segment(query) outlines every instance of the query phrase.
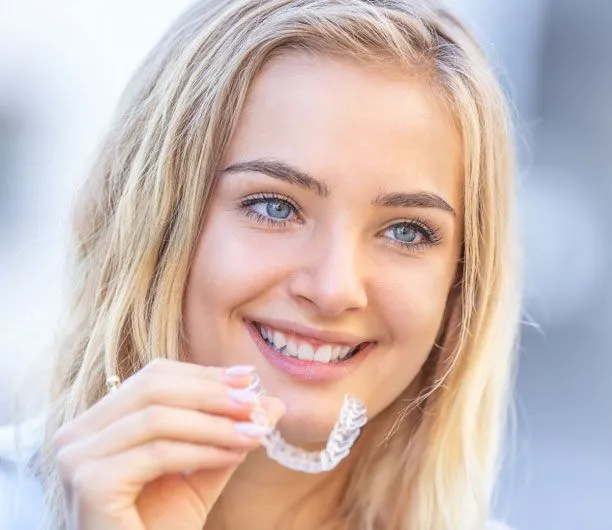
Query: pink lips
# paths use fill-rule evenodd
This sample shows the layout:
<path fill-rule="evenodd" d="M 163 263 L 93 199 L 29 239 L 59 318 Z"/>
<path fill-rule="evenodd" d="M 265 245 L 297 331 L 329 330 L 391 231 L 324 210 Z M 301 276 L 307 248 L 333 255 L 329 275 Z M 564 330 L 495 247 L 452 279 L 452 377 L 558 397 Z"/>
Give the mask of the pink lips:
<path fill-rule="evenodd" d="M 357 367 L 365 357 L 365 353 L 369 351 L 374 345 L 374 343 L 368 344 L 364 347 L 354 356 L 344 361 L 333 363 L 325 363 L 310 361 L 305 361 L 284 355 L 272 348 L 263 338 L 260 334 L 255 324 L 251 322 L 246 322 L 247 328 L 254 341 L 262 354 L 268 361 L 271 365 L 295 379 L 307 382 L 328 382 L 343 378 L 357 368 Z"/>

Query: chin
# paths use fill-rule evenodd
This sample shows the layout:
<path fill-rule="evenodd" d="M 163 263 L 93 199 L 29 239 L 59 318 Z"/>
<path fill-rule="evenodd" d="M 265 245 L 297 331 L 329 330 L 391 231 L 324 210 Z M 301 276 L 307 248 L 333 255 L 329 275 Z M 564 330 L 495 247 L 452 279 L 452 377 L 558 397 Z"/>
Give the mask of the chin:
<path fill-rule="evenodd" d="M 304 448 L 309 447 L 318 449 L 325 445 L 334 426 L 337 420 L 340 407 L 336 410 L 328 409 L 324 411 L 318 410 L 298 410 L 288 408 L 287 412 L 279 423 L 277 427 L 280 431 L 287 442 Z"/>

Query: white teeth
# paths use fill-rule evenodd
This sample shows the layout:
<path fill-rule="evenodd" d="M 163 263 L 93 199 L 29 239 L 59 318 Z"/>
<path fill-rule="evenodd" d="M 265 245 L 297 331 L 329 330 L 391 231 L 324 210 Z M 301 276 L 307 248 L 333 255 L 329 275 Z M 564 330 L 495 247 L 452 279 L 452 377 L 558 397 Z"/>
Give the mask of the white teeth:
<path fill-rule="evenodd" d="M 345 360 L 354 349 L 348 346 L 343 346 L 326 344 L 317 348 L 306 342 L 297 342 L 293 340 L 287 340 L 286 336 L 281 332 L 265 328 L 261 325 L 259 329 L 262 336 L 268 343 L 281 353 L 285 355 L 290 356 L 306 361 L 312 361 L 326 363 L 331 363 Z"/>
<path fill-rule="evenodd" d="M 345 346 L 340 348 L 339 357 L 339 359 L 344 359 L 349 353 L 349 352 L 353 349 L 347 346 Z"/>
<path fill-rule="evenodd" d="M 277 331 L 278 332 L 274 332 L 273 337 L 274 346 L 279 350 L 287 344 L 287 341 L 285 337 L 282 333 Z"/>
<path fill-rule="evenodd" d="M 286 346 L 285 353 L 291 356 L 296 357 L 298 356 L 298 351 L 297 346 L 295 342 L 291 340 L 289 340 Z"/>
<path fill-rule="evenodd" d="M 326 346 L 319 347 L 314 354 L 314 360 L 320 362 L 329 363 L 331 359 L 332 351 L 332 347 L 329 345 L 324 345 Z"/>
<path fill-rule="evenodd" d="M 306 361 L 310 361 L 314 360 L 314 351 L 312 346 L 308 344 L 304 343 L 299 346 L 298 351 L 298 359 Z"/>

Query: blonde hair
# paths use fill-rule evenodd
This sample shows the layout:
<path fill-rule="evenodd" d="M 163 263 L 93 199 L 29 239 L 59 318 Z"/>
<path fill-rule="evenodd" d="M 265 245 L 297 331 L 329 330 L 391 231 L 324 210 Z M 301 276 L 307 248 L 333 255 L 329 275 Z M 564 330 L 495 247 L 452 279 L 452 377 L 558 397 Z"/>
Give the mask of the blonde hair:
<path fill-rule="evenodd" d="M 47 456 L 51 454 L 48 441 L 56 429 L 93 405 L 103 395 L 105 376 L 115 372 L 125 378 L 157 357 L 182 359 L 182 300 L 191 259 L 215 183 L 215 175 L 254 77 L 274 54 L 294 49 L 337 54 L 363 61 L 395 65 L 420 73 L 450 110 L 460 131 L 464 149 L 464 245 L 458 280 L 440 336 L 424 368 L 425 382 L 419 402 L 417 428 L 407 429 L 398 420 L 383 450 L 368 450 L 356 463 L 331 528 L 410 530 L 476 530 L 485 526 L 497 473 L 510 391 L 519 314 L 519 296 L 511 219 L 513 156 L 505 99 L 483 55 L 464 27 L 447 11 L 431 1 L 402 0 L 200 0 L 181 17 L 151 53 L 128 87 L 117 117 L 84 189 L 77 212 L 74 293 L 70 324 L 57 361 L 53 384 L 54 407 L 47 430 Z M 64 528 L 60 481 L 49 456 L 46 473 L 46 485 L 55 528 Z"/>

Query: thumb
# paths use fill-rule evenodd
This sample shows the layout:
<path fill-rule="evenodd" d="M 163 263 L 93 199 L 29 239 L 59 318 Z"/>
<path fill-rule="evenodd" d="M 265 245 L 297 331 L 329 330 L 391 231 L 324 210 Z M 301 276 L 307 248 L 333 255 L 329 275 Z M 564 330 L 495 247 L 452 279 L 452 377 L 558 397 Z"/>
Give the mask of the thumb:
<path fill-rule="evenodd" d="M 231 477 L 240 465 L 240 463 L 227 467 L 196 471 L 185 477 L 205 505 L 207 515 L 225 488 Z M 261 410 L 266 417 L 267 423 L 272 428 L 286 411 L 286 407 L 280 399 L 267 396 L 261 397 Z"/>
<path fill-rule="evenodd" d="M 190 484 L 203 505 L 206 518 L 210 514 L 211 510 L 225 488 L 230 479 L 241 463 L 237 463 L 230 466 L 216 469 L 211 469 L 196 471 L 185 476 L 185 480 Z"/>
<path fill-rule="evenodd" d="M 274 426 L 279 421 L 282 416 L 286 411 L 286 407 L 280 399 L 272 397 L 266 396 L 261 397 L 261 407 L 265 412 L 267 416 L 267 421 L 270 426 Z"/>

